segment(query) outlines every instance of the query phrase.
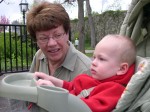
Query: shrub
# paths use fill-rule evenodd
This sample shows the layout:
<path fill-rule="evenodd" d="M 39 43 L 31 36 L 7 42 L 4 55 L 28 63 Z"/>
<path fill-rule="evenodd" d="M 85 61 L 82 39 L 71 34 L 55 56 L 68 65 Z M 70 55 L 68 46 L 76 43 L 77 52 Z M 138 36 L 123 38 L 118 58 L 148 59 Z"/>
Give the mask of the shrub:
<path fill-rule="evenodd" d="M 16 63 L 16 60 L 21 67 L 21 63 L 23 63 L 25 65 L 26 63 L 30 64 L 32 60 L 33 56 L 33 55 L 36 51 L 36 48 L 32 47 L 32 43 L 30 38 L 27 38 L 27 41 L 22 41 L 21 37 L 16 36 L 12 38 L 11 35 L 14 35 L 12 34 L 10 35 L 9 33 L 5 33 L 5 35 L 2 33 L 0 33 L 0 45 L 1 65 L 3 69 L 3 67 L 5 62 L 9 63 L 13 62 L 12 63 L 14 67 Z M 8 64 L 7 64 L 8 66 L 10 65 Z M 27 61 L 28 59 L 28 63 Z"/>

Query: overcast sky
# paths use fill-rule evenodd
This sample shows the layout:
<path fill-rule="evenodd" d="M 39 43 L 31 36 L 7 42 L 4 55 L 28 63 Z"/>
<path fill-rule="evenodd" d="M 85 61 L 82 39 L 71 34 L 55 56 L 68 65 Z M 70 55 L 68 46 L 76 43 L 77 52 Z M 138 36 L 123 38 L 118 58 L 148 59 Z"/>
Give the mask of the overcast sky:
<path fill-rule="evenodd" d="M 0 16 L 6 16 L 10 21 L 11 22 L 15 20 L 17 20 L 21 21 L 22 19 L 22 14 L 21 14 L 19 5 L 21 1 L 22 0 L 4 0 L 6 1 L 10 1 L 10 3 L 11 4 L 7 5 L 7 2 L 2 2 L 0 5 Z M 91 4 L 92 11 L 97 12 L 99 12 L 100 13 L 102 9 L 101 10 L 102 6 L 102 4 L 101 6 L 102 0 L 95 0 L 90 0 L 90 4 Z M 65 6 L 66 9 L 69 14 L 69 15 L 71 19 L 79 17 L 78 16 L 78 12 L 77 5 L 76 5 L 73 7 Z M 131 2 L 131 0 L 120 0 L 120 3 L 123 10 L 129 9 L 128 8 Z M 105 6 L 109 6 L 108 5 L 113 3 L 110 3 L 114 0 L 103 0 L 104 1 L 106 1 Z M 29 4 L 30 6 L 33 2 L 33 0 L 27 0 L 27 1 Z M 55 0 L 46 0 L 52 2 Z"/>

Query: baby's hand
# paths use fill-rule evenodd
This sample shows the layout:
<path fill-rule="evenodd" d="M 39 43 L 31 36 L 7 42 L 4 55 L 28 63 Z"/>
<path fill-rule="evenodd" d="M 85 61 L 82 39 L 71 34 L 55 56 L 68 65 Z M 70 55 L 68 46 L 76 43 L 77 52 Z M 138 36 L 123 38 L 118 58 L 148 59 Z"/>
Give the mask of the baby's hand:
<path fill-rule="evenodd" d="M 50 76 L 44 73 L 40 72 L 35 72 L 34 75 L 35 78 L 38 79 L 49 80 L 50 78 Z"/>
<path fill-rule="evenodd" d="M 43 85 L 54 86 L 54 85 L 51 81 L 40 79 L 37 81 L 36 80 L 36 84 L 40 86 L 41 85 Z"/>

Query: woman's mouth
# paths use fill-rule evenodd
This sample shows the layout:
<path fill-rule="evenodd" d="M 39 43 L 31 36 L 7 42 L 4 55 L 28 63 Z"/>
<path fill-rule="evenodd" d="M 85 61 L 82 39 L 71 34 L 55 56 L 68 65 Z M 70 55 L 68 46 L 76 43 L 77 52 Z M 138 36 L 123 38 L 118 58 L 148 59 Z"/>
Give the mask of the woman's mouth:
<path fill-rule="evenodd" d="M 47 51 L 50 53 L 56 53 L 60 51 L 59 47 L 58 49 L 53 49 Z"/>

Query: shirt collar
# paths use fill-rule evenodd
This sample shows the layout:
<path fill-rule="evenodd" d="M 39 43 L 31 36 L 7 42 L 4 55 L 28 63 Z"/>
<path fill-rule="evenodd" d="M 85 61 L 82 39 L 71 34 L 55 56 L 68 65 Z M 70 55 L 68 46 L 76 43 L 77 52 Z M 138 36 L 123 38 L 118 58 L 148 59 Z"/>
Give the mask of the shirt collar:
<path fill-rule="evenodd" d="M 46 63 L 48 63 L 47 59 L 43 52 L 40 54 L 38 59 L 41 60 L 42 60 Z"/>
<path fill-rule="evenodd" d="M 74 71 L 75 65 L 77 59 L 77 55 L 76 50 L 74 46 L 71 42 L 69 42 L 70 46 L 67 53 L 66 57 L 63 63 L 62 62 L 62 66 L 70 70 L 70 71 Z"/>

